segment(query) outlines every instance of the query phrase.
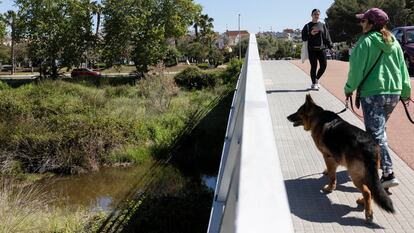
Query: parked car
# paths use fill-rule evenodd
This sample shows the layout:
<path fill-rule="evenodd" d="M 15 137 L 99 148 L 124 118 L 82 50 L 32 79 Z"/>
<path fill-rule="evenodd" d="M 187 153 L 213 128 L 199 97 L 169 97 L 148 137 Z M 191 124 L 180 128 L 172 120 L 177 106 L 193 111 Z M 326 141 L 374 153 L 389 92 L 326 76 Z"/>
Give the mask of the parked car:
<path fill-rule="evenodd" d="M 76 68 L 72 70 L 71 75 L 72 79 L 74 77 L 79 77 L 83 76 L 90 77 L 100 77 L 101 75 L 100 73 L 87 68 Z"/>
<path fill-rule="evenodd" d="M 9 65 L 5 64 L 1 66 L 0 67 L 1 67 L 1 71 L 7 72 L 12 70 L 12 65 Z"/>
<path fill-rule="evenodd" d="M 414 69 L 414 26 L 402 26 L 404 27 L 399 27 L 395 28 L 391 31 L 401 45 L 402 49 L 403 49 L 405 61 L 407 65 L 407 67 L 410 73 L 413 73 Z"/>

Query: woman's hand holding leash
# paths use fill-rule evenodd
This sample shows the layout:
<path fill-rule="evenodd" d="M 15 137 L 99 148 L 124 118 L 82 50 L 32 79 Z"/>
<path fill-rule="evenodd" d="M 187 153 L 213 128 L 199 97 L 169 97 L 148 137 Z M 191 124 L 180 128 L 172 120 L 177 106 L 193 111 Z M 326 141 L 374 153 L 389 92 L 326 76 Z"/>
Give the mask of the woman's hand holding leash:
<path fill-rule="evenodd" d="M 414 121 L 411 116 L 408 110 L 409 104 L 410 102 L 414 102 L 410 97 L 406 99 L 404 99 L 400 98 L 400 99 L 403 104 L 405 112 L 409 121 L 413 124 L 414 124 Z"/>
<path fill-rule="evenodd" d="M 414 100 L 412 100 L 409 98 L 404 100 L 402 99 L 403 104 L 407 107 L 409 107 L 409 103 L 413 101 Z"/>

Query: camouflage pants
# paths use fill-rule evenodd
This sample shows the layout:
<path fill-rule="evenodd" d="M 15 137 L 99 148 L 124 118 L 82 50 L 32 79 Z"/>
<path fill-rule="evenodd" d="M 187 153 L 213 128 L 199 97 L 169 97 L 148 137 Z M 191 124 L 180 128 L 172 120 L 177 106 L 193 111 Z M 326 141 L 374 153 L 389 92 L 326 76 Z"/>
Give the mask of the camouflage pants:
<path fill-rule="evenodd" d="M 400 96 L 401 95 L 389 94 L 386 95 L 378 95 L 365 97 L 361 97 L 361 104 L 363 112 L 364 117 L 364 121 L 366 130 L 380 146 L 381 160 L 381 167 L 384 173 L 392 173 L 392 161 L 390 156 L 386 133 L 386 123 L 399 100 Z"/>

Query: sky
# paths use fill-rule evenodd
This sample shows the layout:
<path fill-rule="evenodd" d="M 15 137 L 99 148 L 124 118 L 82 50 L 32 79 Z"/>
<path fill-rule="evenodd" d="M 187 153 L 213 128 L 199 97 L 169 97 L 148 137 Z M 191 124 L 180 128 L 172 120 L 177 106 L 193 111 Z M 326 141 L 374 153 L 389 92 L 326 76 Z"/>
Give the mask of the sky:
<path fill-rule="evenodd" d="M 307 22 L 311 21 L 311 11 L 316 8 L 321 11 L 321 22 L 326 16 L 326 11 L 334 2 L 334 0 L 195 0 L 195 2 L 203 6 L 203 14 L 207 14 L 214 19 L 214 31 L 223 32 L 227 30 L 238 30 L 238 14 L 240 14 L 240 26 L 241 30 L 247 30 L 251 33 L 266 31 L 275 31 L 280 32 L 287 28 L 295 29 L 303 27 Z"/>
<path fill-rule="evenodd" d="M 321 10 L 321 21 L 326 17 L 326 11 L 334 2 L 334 0 L 195 0 L 193 1 L 203 6 L 203 14 L 207 14 L 214 19 L 214 31 L 221 32 L 228 30 L 238 30 L 238 16 L 240 13 L 240 30 L 247 30 L 251 33 L 266 31 L 276 31 L 280 32 L 287 28 L 296 29 L 302 29 L 303 25 L 311 20 L 311 13 L 312 9 L 317 8 Z M 13 5 L 13 0 L 0 0 L 0 14 L 10 9 L 16 9 Z"/>

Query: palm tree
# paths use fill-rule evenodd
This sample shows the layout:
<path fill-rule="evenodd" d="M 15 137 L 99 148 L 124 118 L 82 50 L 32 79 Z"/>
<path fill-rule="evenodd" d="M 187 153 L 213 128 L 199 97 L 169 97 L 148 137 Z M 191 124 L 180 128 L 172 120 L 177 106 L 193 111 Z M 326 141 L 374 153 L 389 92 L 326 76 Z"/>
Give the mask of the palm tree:
<path fill-rule="evenodd" d="M 208 16 L 208 14 L 204 14 L 206 15 L 201 15 L 200 20 L 200 25 L 199 23 L 201 38 L 202 42 L 206 45 L 210 46 L 211 44 L 211 42 L 214 36 L 214 32 L 213 30 L 214 26 L 213 23 L 214 19 Z"/>
<path fill-rule="evenodd" d="M 212 31 L 213 27 L 214 27 L 213 24 L 214 19 L 208 16 L 208 14 L 204 14 L 206 15 L 201 15 L 200 20 L 200 33 L 205 35 Z"/>
<path fill-rule="evenodd" d="M 195 30 L 196 41 L 198 41 L 199 37 L 199 35 L 198 31 L 201 19 L 201 15 L 199 14 L 198 13 L 194 19 L 193 24 L 193 26 Z"/>
<path fill-rule="evenodd" d="M 97 38 L 98 39 L 100 23 L 101 19 L 101 14 L 102 8 L 101 4 L 96 1 L 93 1 L 91 4 L 92 8 L 92 12 L 94 15 L 95 13 L 97 18 L 96 23 L 96 31 L 95 35 Z"/>
<path fill-rule="evenodd" d="M 14 74 L 15 72 L 15 39 L 16 41 L 15 35 L 16 33 L 15 28 L 16 18 L 16 14 L 14 11 L 10 10 L 4 14 L 6 24 L 11 27 L 11 61 L 12 65 L 11 74 Z"/>

